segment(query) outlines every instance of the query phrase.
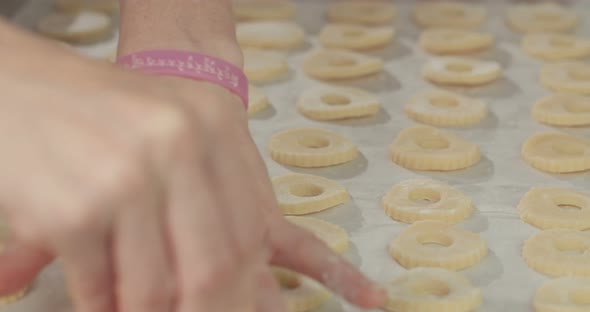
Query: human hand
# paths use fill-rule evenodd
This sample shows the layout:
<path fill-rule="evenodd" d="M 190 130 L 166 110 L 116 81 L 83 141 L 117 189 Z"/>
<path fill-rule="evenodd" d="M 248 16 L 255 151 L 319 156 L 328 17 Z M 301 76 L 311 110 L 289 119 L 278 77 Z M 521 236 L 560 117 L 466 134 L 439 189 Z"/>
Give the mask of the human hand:
<path fill-rule="evenodd" d="M 26 285 L 43 266 L 57 256 L 63 266 L 72 299 L 78 312 L 247 311 L 284 311 L 278 284 L 271 275 L 270 266 L 277 265 L 293 269 L 319 280 L 354 303 L 364 307 L 374 307 L 383 304 L 383 293 L 349 264 L 312 236 L 284 220 L 278 211 L 265 167 L 249 134 L 246 115 L 239 98 L 222 88 L 208 83 L 169 78 L 148 77 L 82 58 L 64 48 L 12 31 L 0 35 L 12 45 L 1 44 L 0 79 L 4 99 L 0 104 L 0 139 L 3 143 L 0 155 L 0 206 L 11 224 L 13 241 L 0 258 L 0 293 L 8 293 Z"/>

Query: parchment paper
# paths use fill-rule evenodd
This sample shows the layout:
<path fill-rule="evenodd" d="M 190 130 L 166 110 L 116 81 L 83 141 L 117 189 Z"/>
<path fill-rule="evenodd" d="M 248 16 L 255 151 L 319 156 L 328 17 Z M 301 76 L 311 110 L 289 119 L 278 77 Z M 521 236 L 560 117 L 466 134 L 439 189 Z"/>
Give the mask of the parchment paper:
<path fill-rule="evenodd" d="M 395 24 L 397 31 L 395 44 L 383 50 L 370 53 L 386 60 L 386 72 L 378 76 L 341 84 L 362 87 L 378 94 L 383 102 L 383 109 L 375 118 L 336 122 L 317 122 L 305 118 L 297 112 L 295 105 L 298 95 L 309 87 L 319 83 L 308 78 L 300 69 L 304 55 L 318 46 L 316 36 L 324 22 L 324 13 L 328 1 L 299 1 L 300 7 L 298 20 L 309 33 L 307 46 L 290 54 L 291 74 L 281 81 L 263 86 L 273 104 L 271 108 L 255 116 L 250 123 L 253 135 L 273 176 L 294 172 L 317 174 L 336 180 L 348 188 L 354 200 L 350 203 L 312 216 L 343 225 L 351 235 L 352 247 L 346 256 L 373 279 L 386 283 L 404 271 L 387 253 L 388 243 L 407 226 L 394 221 L 386 216 L 380 204 L 381 197 L 393 184 L 409 178 L 428 177 L 443 180 L 462 190 L 475 201 L 476 213 L 458 226 L 479 233 L 488 244 L 490 253 L 480 264 L 462 272 L 483 292 L 484 304 L 479 311 L 532 311 L 531 302 L 535 289 L 548 278 L 529 269 L 520 256 L 523 241 L 539 231 L 520 220 L 515 207 L 522 195 L 532 186 L 556 186 L 590 191 L 590 173 L 566 175 L 550 175 L 534 170 L 520 159 L 520 146 L 526 138 L 540 131 L 560 131 L 590 137 L 590 129 L 553 129 L 535 122 L 529 115 L 533 102 L 550 93 L 538 83 L 538 72 L 541 63 L 525 55 L 519 48 L 520 36 L 511 32 L 504 24 L 504 11 L 509 1 L 480 1 L 490 9 L 490 18 L 483 28 L 497 35 L 497 46 L 490 51 L 473 56 L 481 58 L 500 61 L 505 70 L 503 78 L 489 86 L 471 89 L 452 89 L 487 101 L 491 114 L 480 124 L 467 129 L 448 130 L 480 145 L 484 157 L 479 164 L 466 170 L 450 173 L 411 172 L 392 164 L 388 155 L 388 147 L 399 130 L 416 124 L 403 114 L 403 105 L 411 96 L 432 86 L 420 77 L 420 69 L 429 57 L 416 44 L 420 30 L 411 22 L 412 1 L 396 1 L 400 14 Z M 336 131 L 349 138 L 359 146 L 362 156 L 348 164 L 326 169 L 306 170 L 284 167 L 272 161 L 266 151 L 266 144 L 273 133 L 293 127 L 318 127 Z M 3 310 L 9 312 L 54 312 L 71 311 L 63 287 L 61 274 L 55 266 L 44 272 L 26 299 Z M 114 47 L 115 39 L 103 44 L 80 48 L 85 53 L 99 57 L 107 55 Z M 32 20 L 49 6 L 28 7 L 16 18 L 22 25 L 31 25 Z M 361 311 L 334 298 L 319 311 L 325 312 Z M 575 8 L 581 16 L 588 16 L 590 1 L 572 1 L 567 3 Z M 577 33 L 588 34 L 588 23 L 584 20 Z"/>

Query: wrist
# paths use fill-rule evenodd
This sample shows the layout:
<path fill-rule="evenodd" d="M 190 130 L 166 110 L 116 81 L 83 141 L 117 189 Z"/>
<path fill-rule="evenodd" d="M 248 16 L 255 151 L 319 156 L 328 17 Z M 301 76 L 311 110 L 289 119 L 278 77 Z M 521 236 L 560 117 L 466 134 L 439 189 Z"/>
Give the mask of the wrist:
<path fill-rule="evenodd" d="M 170 0 L 166 1 L 156 0 L 121 0 L 121 20 L 119 46 L 119 55 L 125 55 L 143 50 L 150 50 L 165 49 L 190 51 L 215 56 L 242 68 L 243 64 L 243 57 L 235 36 L 235 29 L 230 0 Z"/>

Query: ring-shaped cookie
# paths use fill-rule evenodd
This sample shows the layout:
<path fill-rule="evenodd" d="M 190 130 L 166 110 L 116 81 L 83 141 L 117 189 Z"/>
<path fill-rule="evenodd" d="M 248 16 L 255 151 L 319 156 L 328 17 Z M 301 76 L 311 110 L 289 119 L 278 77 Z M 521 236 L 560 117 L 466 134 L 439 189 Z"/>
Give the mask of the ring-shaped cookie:
<path fill-rule="evenodd" d="M 281 164 L 306 168 L 327 167 L 342 164 L 356 159 L 359 153 L 356 145 L 344 137 L 336 133 L 327 130 L 310 128 L 298 128 L 284 131 L 273 136 L 270 141 L 269 148 L 271 158 Z"/>
<path fill-rule="evenodd" d="M 321 211 L 344 203 L 348 201 L 350 197 L 345 187 L 332 180 L 319 176 L 303 174 L 287 174 L 272 179 L 272 183 L 279 207 L 285 215 L 302 215 Z"/>
<path fill-rule="evenodd" d="M 252 116 L 268 107 L 269 106 L 269 102 L 267 97 L 262 89 L 253 85 L 249 85 L 248 101 L 249 103 L 247 112 L 249 116 Z"/>
<path fill-rule="evenodd" d="M 542 286 L 537 289 L 534 299 L 533 304 L 536 312 L 586 312 L 590 310 L 590 278 L 586 277 L 565 277 L 547 281 Z"/>
<path fill-rule="evenodd" d="M 422 32 L 419 39 L 419 45 L 427 52 L 435 54 L 463 54 L 477 52 L 490 48 L 494 43 L 494 38 L 491 34 L 472 30 L 459 29 L 453 28 L 430 28 L 432 29 L 427 29 Z"/>
<path fill-rule="evenodd" d="M 289 71 L 289 67 L 287 61 L 287 57 L 282 53 L 274 51 L 247 48 L 243 49 L 244 61 L 244 71 L 249 81 L 257 83 L 264 83 L 279 79 L 285 76 Z"/>
<path fill-rule="evenodd" d="M 404 229 L 390 245 L 389 251 L 392 257 L 401 265 L 406 268 L 425 267 L 437 267 L 456 271 L 461 270 L 479 263 L 487 254 L 487 244 L 481 239 L 479 235 L 440 221 L 429 220 L 416 222 Z"/>
<path fill-rule="evenodd" d="M 584 138 L 562 133 L 542 133 L 530 137 L 523 145 L 521 154 L 523 159 L 533 167 L 539 170 L 550 173 L 568 173 L 585 171 L 590 169 L 590 139 Z"/>
<path fill-rule="evenodd" d="M 326 48 L 331 49 L 343 49 L 363 51 L 384 47 L 388 45 L 392 42 L 395 32 L 394 27 L 370 27 L 352 24 L 327 24 L 322 30 L 319 36 L 320 43 Z"/>
<path fill-rule="evenodd" d="M 468 142 L 462 138 L 429 126 L 414 126 L 400 132 L 390 147 L 390 154 L 394 162 L 399 165 L 408 169 L 416 170 L 435 171 L 450 171 L 462 169 L 472 166 L 479 162 L 481 158 L 480 150 L 478 146 L 472 143 Z"/>
<path fill-rule="evenodd" d="M 533 187 L 522 198 L 517 207 L 522 219 L 526 222 L 543 230 L 547 229 L 562 228 L 577 230 L 583 230 L 590 229 L 590 195 L 583 193 L 561 188 L 549 187 Z"/>
<path fill-rule="evenodd" d="M 485 22 L 487 15 L 486 9 L 482 5 L 464 3 L 452 1 L 437 1 L 435 2 L 424 3 L 416 5 L 414 12 L 414 19 L 419 26 L 426 27 L 441 27 L 464 28 L 474 28 L 478 27 Z"/>
<path fill-rule="evenodd" d="M 322 80 L 329 80 L 352 79 L 366 76 L 376 74 L 382 71 L 384 67 L 384 63 L 381 59 L 346 50 L 319 50 L 308 54 L 305 58 L 303 65 L 304 72 L 311 77 Z"/>
<path fill-rule="evenodd" d="M 257 21 L 253 22 L 246 22 L 238 23 L 236 27 L 236 36 L 240 46 L 259 49 L 269 49 L 286 50 L 295 49 L 304 44 L 305 38 L 305 33 L 302 27 L 293 22 L 285 21 Z"/>
<path fill-rule="evenodd" d="M 472 125 L 478 123 L 486 117 L 488 113 L 487 105 L 481 100 L 470 98 L 457 93 L 435 89 L 420 93 L 409 100 L 406 104 L 404 108 L 405 113 L 415 121 L 435 126 L 448 127 L 463 127 Z"/>
<path fill-rule="evenodd" d="M 381 105 L 378 97 L 358 88 L 350 87 L 322 86 L 316 86 L 302 93 L 297 103 L 298 110 L 308 118 L 318 120 L 334 120 L 352 118 L 357 118 L 375 115 L 379 110 Z"/>
<path fill-rule="evenodd" d="M 585 95 L 590 95 L 590 64 L 582 62 L 561 62 L 559 63 L 552 63 L 544 64 L 540 73 L 540 82 L 546 87 L 554 91 L 559 92 L 571 93 Z"/>
<path fill-rule="evenodd" d="M 565 229 L 553 229 L 538 233 L 530 237 L 524 244 L 522 255 L 527 265 L 536 271 L 547 275 L 556 277 L 575 276 L 590 276 L 590 233 L 580 231 Z"/>
<path fill-rule="evenodd" d="M 272 270 L 274 276 L 281 286 L 281 292 L 287 304 L 288 312 L 305 312 L 313 310 L 319 307 L 330 298 L 331 294 L 319 283 L 308 277 L 283 268 L 274 267 Z"/>
<path fill-rule="evenodd" d="M 532 108 L 532 116 L 538 121 L 547 124 L 555 126 L 571 127 L 576 126 L 585 126 L 590 125 L 590 97 L 568 94 L 553 94 L 538 101 Z"/>
<path fill-rule="evenodd" d="M 517 4 L 507 10 L 506 24 L 514 30 L 523 33 L 557 33 L 568 32 L 574 29 L 578 23 L 578 17 L 574 11 L 554 3 L 546 2 L 532 3 L 525 3 Z"/>
<path fill-rule="evenodd" d="M 457 57 L 441 57 L 437 58 L 433 58 L 424 65 L 422 73 L 424 78 L 436 84 L 470 86 L 477 86 L 493 82 L 501 76 L 502 70 L 500 64 L 494 61 L 485 61 L 467 58 Z"/>
<path fill-rule="evenodd" d="M 395 279 L 386 286 L 388 297 L 387 301 L 385 305 L 385 310 L 395 312 L 408 312 L 412 311 L 429 312 L 467 312 L 472 311 L 482 304 L 482 298 L 481 291 L 475 287 L 464 277 L 459 273 L 452 271 L 436 268 L 416 268 L 407 271 Z"/>
<path fill-rule="evenodd" d="M 590 56 L 590 40 L 571 35 L 543 33 L 536 33 L 534 34 L 529 34 L 523 37 L 521 45 L 523 50 L 528 54 L 534 57 L 549 61 L 555 61 L 577 59 L 584 58 Z"/>
<path fill-rule="evenodd" d="M 443 221 L 447 223 L 457 223 L 469 217 L 473 210 L 473 204 L 470 198 L 460 191 L 443 182 L 432 180 L 418 179 L 404 181 L 394 185 L 388 193 L 382 199 L 383 206 L 387 215 L 396 220 L 406 223 L 412 223 L 425 220 L 436 220 Z"/>

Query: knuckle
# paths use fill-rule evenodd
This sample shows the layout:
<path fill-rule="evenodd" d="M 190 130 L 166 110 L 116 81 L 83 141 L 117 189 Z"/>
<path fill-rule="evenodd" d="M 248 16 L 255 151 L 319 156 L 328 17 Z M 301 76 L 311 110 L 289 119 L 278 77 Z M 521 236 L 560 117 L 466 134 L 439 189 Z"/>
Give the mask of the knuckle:
<path fill-rule="evenodd" d="M 156 283 L 150 283 L 149 285 L 145 285 L 143 291 L 142 290 L 138 299 L 137 306 L 141 306 L 142 310 L 153 311 L 167 311 L 174 300 L 176 292 L 176 288 L 174 284 L 171 279 L 167 279 L 167 280 Z"/>

